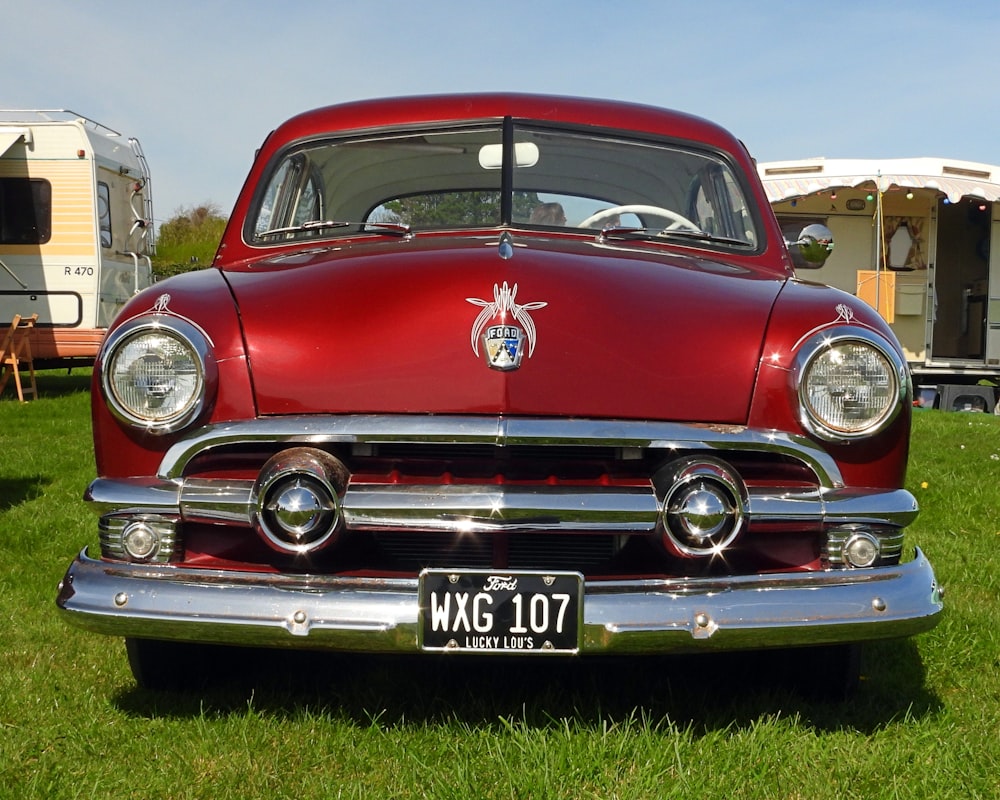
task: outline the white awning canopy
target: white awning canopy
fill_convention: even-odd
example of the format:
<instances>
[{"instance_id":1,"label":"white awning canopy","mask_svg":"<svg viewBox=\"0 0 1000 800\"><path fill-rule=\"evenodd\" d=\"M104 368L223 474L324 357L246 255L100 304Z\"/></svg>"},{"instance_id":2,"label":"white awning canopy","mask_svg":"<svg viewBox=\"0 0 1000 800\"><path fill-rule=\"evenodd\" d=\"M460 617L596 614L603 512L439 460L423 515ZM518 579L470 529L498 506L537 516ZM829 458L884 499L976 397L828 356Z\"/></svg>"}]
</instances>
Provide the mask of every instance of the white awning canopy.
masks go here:
<instances>
[{"instance_id":1,"label":"white awning canopy","mask_svg":"<svg viewBox=\"0 0 1000 800\"><path fill-rule=\"evenodd\" d=\"M1000 200L1000 166L934 158L873 160L816 158L799 161L764 162L757 165L770 203L842 188L858 188L884 192L895 189L932 191L947 198L951 202L957 202L964 197L973 197L993 202Z\"/></svg>"},{"instance_id":2,"label":"white awning canopy","mask_svg":"<svg viewBox=\"0 0 1000 800\"><path fill-rule=\"evenodd\" d=\"M0 128L0 157L2 157L12 145L20 139L24 138L25 140L30 142L30 128Z\"/></svg>"}]
</instances>

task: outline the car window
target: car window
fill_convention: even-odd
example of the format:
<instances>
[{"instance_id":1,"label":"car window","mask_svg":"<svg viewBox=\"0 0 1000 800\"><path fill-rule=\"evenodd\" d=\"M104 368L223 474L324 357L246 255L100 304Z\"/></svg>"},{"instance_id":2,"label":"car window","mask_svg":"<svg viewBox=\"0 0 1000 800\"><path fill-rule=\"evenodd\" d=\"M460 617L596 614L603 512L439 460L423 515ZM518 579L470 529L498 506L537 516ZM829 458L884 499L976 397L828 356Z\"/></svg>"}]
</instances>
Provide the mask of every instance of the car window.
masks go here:
<instances>
[{"instance_id":1,"label":"car window","mask_svg":"<svg viewBox=\"0 0 1000 800\"><path fill-rule=\"evenodd\" d=\"M680 144L637 141L612 135L524 127L515 129L515 140L522 145L531 143L540 153L535 165L514 171L513 186L515 193L537 196L540 202L560 202L569 227L600 228L609 224L658 230L666 228L700 231L754 245L758 237L745 195L730 166L716 154Z\"/></svg>"},{"instance_id":2,"label":"car window","mask_svg":"<svg viewBox=\"0 0 1000 800\"><path fill-rule=\"evenodd\" d=\"M591 230L617 226L652 231L681 230L729 239L727 246L754 246L759 238L747 198L733 169L721 155L692 145L634 140L610 132L565 130L519 123L504 127L500 122L390 135L312 141L285 154L273 168L258 197L256 215L248 226L251 241L262 245L286 243L290 239L342 236L380 230L378 223L406 226L413 230L511 226Z\"/></svg>"}]
</instances>

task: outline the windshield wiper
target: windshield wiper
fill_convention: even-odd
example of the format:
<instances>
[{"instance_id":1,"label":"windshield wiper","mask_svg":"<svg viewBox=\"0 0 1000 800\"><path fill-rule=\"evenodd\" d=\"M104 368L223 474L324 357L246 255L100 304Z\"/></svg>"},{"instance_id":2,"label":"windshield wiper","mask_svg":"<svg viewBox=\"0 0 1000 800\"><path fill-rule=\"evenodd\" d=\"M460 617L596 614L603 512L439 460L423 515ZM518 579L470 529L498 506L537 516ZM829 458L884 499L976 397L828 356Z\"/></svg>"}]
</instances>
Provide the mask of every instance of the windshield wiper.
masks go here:
<instances>
[{"instance_id":1,"label":"windshield wiper","mask_svg":"<svg viewBox=\"0 0 1000 800\"><path fill-rule=\"evenodd\" d=\"M657 236L664 238L675 238L697 240L717 244L722 244L745 247L751 246L751 243L745 240L711 234L703 231L698 231L683 229L665 229L658 232Z\"/></svg>"},{"instance_id":2,"label":"windshield wiper","mask_svg":"<svg viewBox=\"0 0 1000 800\"><path fill-rule=\"evenodd\" d=\"M369 232L374 229L380 232L391 233L406 236L412 232L409 224L378 221L359 222L328 220L312 220L296 225L274 228L256 234L256 238L293 233L307 232L332 228L343 228L357 226L364 232Z\"/></svg>"},{"instance_id":3,"label":"windshield wiper","mask_svg":"<svg viewBox=\"0 0 1000 800\"><path fill-rule=\"evenodd\" d=\"M607 238L624 240L633 239L649 240L664 239L683 239L718 244L746 247L751 246L749 242L735 238L718 236L704 231L679 228L675 229L650 229L645 227L629 226L607 226L601 230L598 236L599 241Z\"/></svg>"}]
</instances>

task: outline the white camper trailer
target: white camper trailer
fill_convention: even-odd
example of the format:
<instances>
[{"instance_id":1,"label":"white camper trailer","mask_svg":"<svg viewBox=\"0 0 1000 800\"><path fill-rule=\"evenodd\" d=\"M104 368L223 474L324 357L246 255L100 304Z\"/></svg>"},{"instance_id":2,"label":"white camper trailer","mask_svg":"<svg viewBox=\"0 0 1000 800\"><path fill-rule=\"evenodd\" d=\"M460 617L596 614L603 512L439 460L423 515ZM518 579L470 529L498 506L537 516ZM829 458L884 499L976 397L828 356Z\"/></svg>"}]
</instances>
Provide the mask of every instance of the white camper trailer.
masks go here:
<instances>
[{"instance_id":1,"label":"white camper trailer","mask_svg":"<svg viewBox=\"0 0 1000 800\"><path fill-rule=\"evenodd\" d=\"M833 285L856 294L880 311L900 339L917 382L931 385L953 383L973 384L983 378L1000 379L1000 246L990 247L1000 237L1000 166L935 158L877 160L819 159L762 163L757 165L769 199L784 229L797 232L806 221L823 222L834 234L835 250L821 269L800 273L801 277Z\"/></svg>"},{"instance_id":2,"label":"white camper trailer","mask_svg":"<svg viewBox=\"0 0 1000 800\"><path fill-rule=\"evenodd\" d=\"M0 110L0 326L17 316L39 315L30 342L36 364L72 364L93 362L105 329L127 299L152 282L153 227L149 169L138 141L68 110Z\"/></svg>"}]
</instances>

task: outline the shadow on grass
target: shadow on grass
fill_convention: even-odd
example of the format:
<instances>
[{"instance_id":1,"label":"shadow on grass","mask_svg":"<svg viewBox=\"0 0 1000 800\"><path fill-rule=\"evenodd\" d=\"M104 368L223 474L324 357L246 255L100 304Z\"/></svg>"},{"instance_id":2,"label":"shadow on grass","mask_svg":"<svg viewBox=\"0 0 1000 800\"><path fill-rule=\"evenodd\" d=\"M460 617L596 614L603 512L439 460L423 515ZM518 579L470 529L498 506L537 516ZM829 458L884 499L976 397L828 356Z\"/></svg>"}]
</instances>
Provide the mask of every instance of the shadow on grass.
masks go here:
<instances>
[{"instance_id":1,"label":"shadow on grass","mask_svg":"<svg viewBox=\"0 0 1000 800\"><path fill-rule=\"evenodd\" d=\"M45 487L51 483L51 479L42 475L35 475L26 477L12 478L6 478L0 477L0 512L8 510L18 505L41 497L45 490Z\"/></svg>"},{"instance_id":2,"label":"shadow on grass","mask_svg":"<svg viewBox=\"0 0 1000 800\"><path fill-rule=\"evenodd\" d=\"M733 727L751 727L770 715L793 716L818 729L873 732L902 717L918 718L938 712L941 701L924 688L924 670L915 643L910 640L871 644L866 648L861 689L848 701L813 699L801 674L802 662L796 651L594 659L492 658L441 656L377 656L214 648L204 665L212 664L216 675L201 686L170 693L133 688L115 698L123 712L140 717L191 717L245 713L249 703L256 712L280 717L293 716L305 709L362 726L401 726L456 723L476 728L500 728L502 720L538 728L565 725L567 720L586 728L628 720L643 720L655 729L688 729L696 735Z\"/></svg>"},{"instance_id":3,"label":"shadow on grass","mask_svg":"<svg viewBox=\"0 0 1000 800\"><path fill-rule=\"evenodd\" d=\"M71 371L64 369L45 370L35 372L39 398L47 398L60 397L81 392L90 392L92 368L75 368Z\"/></svg>"}]
</instances>

